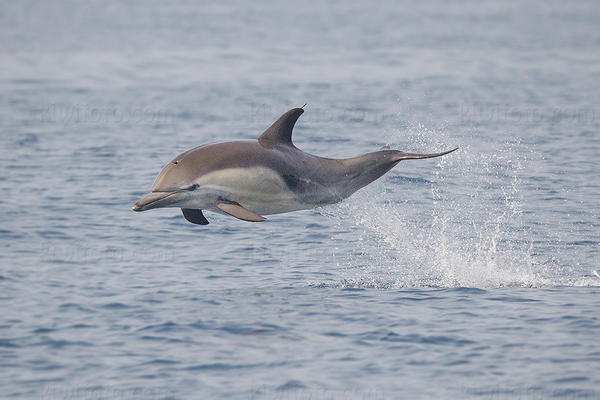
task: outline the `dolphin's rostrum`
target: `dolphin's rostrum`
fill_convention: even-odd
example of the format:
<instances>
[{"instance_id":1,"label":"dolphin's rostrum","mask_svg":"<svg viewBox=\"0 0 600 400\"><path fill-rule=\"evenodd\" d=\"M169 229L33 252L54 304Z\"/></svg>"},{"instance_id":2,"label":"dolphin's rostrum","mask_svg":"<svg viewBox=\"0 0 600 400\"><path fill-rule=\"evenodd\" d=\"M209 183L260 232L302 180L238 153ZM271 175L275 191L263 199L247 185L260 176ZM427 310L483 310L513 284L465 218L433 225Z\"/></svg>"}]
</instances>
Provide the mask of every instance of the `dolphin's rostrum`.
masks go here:
<instances>
[{"instance_id":1,"label":"dolphin's rostrum","mask_svg":"<svg viewBox=\"0 0 600 400\"><path fill-rule=\"evenodd\" d=\"M382 176L402 160L430 158L445 155L455 150L431 154L416 154L386 149L347 159L332 159L313 156L298 149L292 142L292 130L297 120L304 111L302 108L294 108L284 114L256 140L234 141L201 146L180 154L165 167L158 176L152 188L152 192L133 205L133 211L143 211L155 208L174 207L181 208L185 218L192 223L205 225L209 223L201 211L206 210L230 215L242 220L254 222L264 221L266 215L313 208L338 202Z\"/></svg>"}]
</instances>

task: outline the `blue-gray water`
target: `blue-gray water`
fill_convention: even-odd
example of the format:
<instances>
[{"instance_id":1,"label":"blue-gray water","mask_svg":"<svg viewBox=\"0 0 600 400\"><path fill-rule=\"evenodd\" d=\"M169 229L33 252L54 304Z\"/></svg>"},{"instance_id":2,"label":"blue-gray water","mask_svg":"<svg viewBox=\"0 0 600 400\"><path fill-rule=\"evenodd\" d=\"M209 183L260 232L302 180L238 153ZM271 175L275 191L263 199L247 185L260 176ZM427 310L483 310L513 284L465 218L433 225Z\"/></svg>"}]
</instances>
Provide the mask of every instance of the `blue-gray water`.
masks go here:
<instances>
[{"instance_id":1,"label":"blue-gray water","mask_svg":"<svg viewBox=\"0 0 600 400\"><path fill-rule=\"evenodd\" d=\"M195 399L600 398L600 279L591 272L600 268L600 8L596 1L460 2L231 3L199 4L192 2L18 2L3 2L0 11L0 253L0 398L63 399ZM336 206L269 217L265 223L252 224L208 212L209 226L189 225L176 208L133 213L130 205L150 190L154 177L173 156L194 146L216 140L257 137L281 112L309 103L294 132L296 145L312 154L347 158L388 144L407 151L440 151L460 145L460 150L441 159L403 162L379 181Z\"/></svg>"}]
</instances>

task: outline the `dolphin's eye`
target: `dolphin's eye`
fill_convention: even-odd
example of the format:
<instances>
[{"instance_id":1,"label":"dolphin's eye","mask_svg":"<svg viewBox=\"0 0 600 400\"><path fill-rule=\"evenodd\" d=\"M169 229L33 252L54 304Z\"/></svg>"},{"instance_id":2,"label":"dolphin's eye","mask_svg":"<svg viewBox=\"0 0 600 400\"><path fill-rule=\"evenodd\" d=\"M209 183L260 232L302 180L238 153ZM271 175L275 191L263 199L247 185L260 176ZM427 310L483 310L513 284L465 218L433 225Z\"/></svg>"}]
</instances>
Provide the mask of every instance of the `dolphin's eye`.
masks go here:
<instances>
[{"instance_id":1,"label":"dolphin's eye","mask_svg":"<svg viewBox=\"0 0 600 400\"><path fill-rule=\"evenodd\" d=\"M178 163L178 161L173 161L172 163L175 165L179 164Z\"/></svg>"},{"instance_id":2,"label":"dolphin's eye","mask_svg":"<svg viewBox=\"0 0 600 400\"><path fill-rule=\"evenodd\" d=\"M192 191L197 189L199 186L199 184L194 184L190 186L186 189Z\"/></svg>"}]
</instances>

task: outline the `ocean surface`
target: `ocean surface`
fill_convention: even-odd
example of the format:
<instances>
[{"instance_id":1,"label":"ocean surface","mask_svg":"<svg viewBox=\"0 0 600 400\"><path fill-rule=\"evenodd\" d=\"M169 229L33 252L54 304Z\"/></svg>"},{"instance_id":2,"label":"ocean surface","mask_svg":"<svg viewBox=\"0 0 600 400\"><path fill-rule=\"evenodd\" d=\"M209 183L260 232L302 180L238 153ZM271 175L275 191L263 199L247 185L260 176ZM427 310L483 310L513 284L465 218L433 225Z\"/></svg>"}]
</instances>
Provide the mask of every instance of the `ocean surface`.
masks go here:
<instances>
[{"instance_id":1,"label":"ocean surface","mask_svg":"<svg viewBox=\"0 0 600 400\"><path fill-rule=\"evenodd\" d=\"M597 1L513 1L299 2L3 1L0 14L0 399L578 399L600 399L600 277L593 273L600 268L600 6ZM198 145L219 140L255 138L283 112L308 102L293 134L297 147L316 155L348 158L386 145L414 153L461 149L443 158L402 162L388 174L339 205L267 217L267 222L254 224L207 212L210 226L188 224L177 208L134 213L130 206L149 191L156 175L175 155Z\"/></svg>"}]
</instances>

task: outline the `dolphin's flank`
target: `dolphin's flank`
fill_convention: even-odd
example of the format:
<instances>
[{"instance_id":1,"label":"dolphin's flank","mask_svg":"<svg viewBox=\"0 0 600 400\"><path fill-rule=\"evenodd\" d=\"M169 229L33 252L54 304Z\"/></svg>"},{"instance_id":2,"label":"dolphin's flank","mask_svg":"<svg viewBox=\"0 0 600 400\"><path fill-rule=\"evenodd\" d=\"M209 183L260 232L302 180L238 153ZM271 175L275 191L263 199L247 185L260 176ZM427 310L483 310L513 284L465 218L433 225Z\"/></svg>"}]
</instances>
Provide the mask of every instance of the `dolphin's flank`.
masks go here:
<instances>
[{"instance_id":1,"label":"dolphin's flank","mask_svg":"<svg viewBox=\"0 0 600 400\"><path fill-rule=\"evenodd\" d=\"M349 159L332 159L313 156L298 149L292 142L292 130L297 120L304 111L302 108L294 108L284 114L267 129L257 140L235 141L201 146L182 153L165 166L156 179L152 188L152 192L140 200L131 208L135 211L143 211L155 208L174 207L181 208L184 216L189 222L202 225L209 223L203 214L203 210L227 214L245 221L258 222L267 219L261 215L282 213L311 208L339 202L380 177L403 160L438 157L456 150L430 154L407 153L396 150L384 149Z\"/></svg>"}]
</instances>

